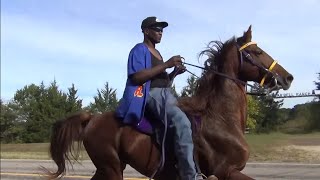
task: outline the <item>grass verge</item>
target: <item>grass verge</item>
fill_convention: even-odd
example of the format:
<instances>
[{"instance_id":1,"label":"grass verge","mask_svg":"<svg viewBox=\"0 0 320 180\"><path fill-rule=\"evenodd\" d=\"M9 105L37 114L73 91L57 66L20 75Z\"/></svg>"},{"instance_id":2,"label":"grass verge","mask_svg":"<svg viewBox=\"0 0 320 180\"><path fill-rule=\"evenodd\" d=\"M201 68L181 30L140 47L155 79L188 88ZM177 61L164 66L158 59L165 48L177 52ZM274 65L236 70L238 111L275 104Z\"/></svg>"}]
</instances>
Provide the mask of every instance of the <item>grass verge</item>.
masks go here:
<instances>
[{"instance_id":1,"label":"grass verge","mask_svg":"<svg viewBox=\"0 0 320 180\"><path fill-rule=\"evenodd\" d=\"M280 133L260 134L247 134L246 137L248 143L250 147L250 156L249 161L254 162L293 162L316 163L320 163L320 132L316 133L306 134L297 134L293 135ZM50 159L49 154L49 143L32 143L30 144L1 144L1 159ZM80 160L85 160L89 158L83 147L80 154Z\"/></svg>"},{"instance_id":2,"label":"grass verge","mask_svg":"<svg viewBox=\"0 0 320 180\"><path fill-rule=\"evenodd\" d=\"M1 144L1 159L44 159L42 160L50 159L49 150L49 143L30 143L26 144ZM79 156L79 160L85 160L90 158L82 146Z\"/></svg>"}]
</instances>

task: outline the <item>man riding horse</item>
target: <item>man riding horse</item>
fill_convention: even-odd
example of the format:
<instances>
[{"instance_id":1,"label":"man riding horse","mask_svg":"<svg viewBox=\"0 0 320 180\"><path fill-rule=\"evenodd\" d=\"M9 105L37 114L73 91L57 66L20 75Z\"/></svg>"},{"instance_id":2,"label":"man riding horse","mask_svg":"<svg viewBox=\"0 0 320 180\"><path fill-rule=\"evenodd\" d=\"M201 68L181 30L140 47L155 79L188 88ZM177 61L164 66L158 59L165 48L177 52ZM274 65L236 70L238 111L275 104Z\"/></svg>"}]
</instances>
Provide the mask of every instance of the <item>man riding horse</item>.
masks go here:
<instances>
[{"instance_id":1,"label":"man riding horse","mask_svg":"<svg viewBox=\"0 0 320 180\"><path fill-rule=\"evenodd\" d=\"M128 75L125 91L119 106L116 111L116 115L123 120L124 123L132 124L140 122L144 115L146 109L151 114L153 118L159 121L163 120L163 123L171 123L174 133L173 139L174 145L174 150L177 160L180 173L179 173L182 180L187 180L202 179L201 175L198 175L195 164L193 154L194 145L193 145L191 125L190 121L186 115L177 105L177 100L173 94L170 86L175 76L185 72L185 68L182 64L181 56L179 55L172 57L167 61L165 63L160 53L155 46L162 41L161 40L164 28L168 26L168 22L160 21L155 17L148 17L142 21L141 27L144 38L143 42L138 44L133 47L129 54L127 71ZM171 68L174 67L174 69L169 75L166 71L167 68ZM206 179L214 180L216 179L213 175Z\"/></svg>"}]
</instances>

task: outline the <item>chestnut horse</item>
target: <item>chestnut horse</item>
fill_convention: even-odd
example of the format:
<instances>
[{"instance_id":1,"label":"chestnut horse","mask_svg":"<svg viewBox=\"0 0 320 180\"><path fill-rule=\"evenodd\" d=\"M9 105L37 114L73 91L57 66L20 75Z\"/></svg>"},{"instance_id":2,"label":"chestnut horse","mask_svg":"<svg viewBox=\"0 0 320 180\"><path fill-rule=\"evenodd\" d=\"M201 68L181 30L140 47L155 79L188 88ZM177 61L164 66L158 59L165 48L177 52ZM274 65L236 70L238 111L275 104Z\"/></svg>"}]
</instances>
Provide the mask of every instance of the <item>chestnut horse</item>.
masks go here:
<instances>
[{"instance_id":1,"label":"chestnut horse","mask_svg":"<svg viewBox=\"0 0 320 180\"><path fill-rule=\"evenodd\" d=\"M198 85L194 96L178 100L180 108L190 117L196 117L202 121L195 126L194 118L190 118L193 125L194 154L202 173L208 176L214 175L221 179L253 179L240 172L245 166L249 156L249 148L244 136L247 114L247 106L245 86L245 82L250 81L257 82L266 88L273 89L288 89L294 77L289 73L251 40L251 26L240 38L232 38L224 43L216 41L209 44L208 49L200 53L209 57L204 64L204 70L201 76L197 81ZM161 151L153 137L140 132L133 127L122 124L120 119L116 119L114 112L106 112L102 114L95 115L85 112L80 112L54 124L50 149L51 156L59 168L56 172L51 174L51 179L64 175L66 170L66 161L76 157L72 155L78 151L73 149L74 142L83 143L88 154L97 169L92 179L96 180L123 180L123 171L127 163L142 174L149 177L157 170L161 155ZM167 153L164 168L155 174L154 179L163 180L172 180L179 179L175 159L171 153Z\"/></svg>"}]
</instances>

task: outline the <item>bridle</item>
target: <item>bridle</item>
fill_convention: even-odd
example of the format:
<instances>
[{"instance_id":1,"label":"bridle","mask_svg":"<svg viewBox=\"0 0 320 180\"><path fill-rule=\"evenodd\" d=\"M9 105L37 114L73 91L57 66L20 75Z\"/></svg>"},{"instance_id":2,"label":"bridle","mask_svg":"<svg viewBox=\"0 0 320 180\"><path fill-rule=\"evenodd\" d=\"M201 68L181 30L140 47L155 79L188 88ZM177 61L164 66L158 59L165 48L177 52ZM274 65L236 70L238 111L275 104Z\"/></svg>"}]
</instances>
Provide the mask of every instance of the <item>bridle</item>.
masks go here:
<instances>
[{"instance_id":1,"label":"bridle","mask_svg":"<svg viewBox=\"0 0 320 180\"><path fill-rule=\"evenodd\" d=\"M244 59L245 60L246 60L253 65L257 67L261 70L265 72L266 72L264 76L261 80L258 87L252 85L247 83L246 81L243 81L239 79L231 77L225 74L212 69L210 69L185 62L185 60L182 56L183 61L182 65L187 65L202 69L203 70L212 72L218 75L234 81L241 84L245 86L249 86L254 89L258 89L260 92L262 88L263 89L266 90L263 86L268 75L271 74L272 78L275 82L275 88L279 89L279 86L277 85L277 81L282 81L278 74L274 72L272 72L273 69L277 63L278 62L274 60L268 69L264 67L255 60L252 57L245 49L250 46L252 45L256 45L258 43L254 42L249 42L241 46L239 46L237 42L236 45L240 54L240 64L239 68L241 72ZM261 95L265 95L271 91L271 89L266 91L268 92L266 93L257 94L255 93L248 93L246 94ZM186 71L198 78L200 78L198 76L186 69Z\"/></svg>"},{"instance_id":2,"label":"bridle","mask_svg":"<svg viewBox=\"0 0 320 180\"><path fill-rule=\"evenodd\" d=\"M277 75L271 71L273 70L273 69L278 62L275 59L269 67L268 69L267 69L261 65L257 63L256 62L249 53L244 50L251 45L257 45L257 43L255 42L249 42L243 45L244 46L239 47L237 43L238 50L240 53L240 69L241 69L243 61L243 54L249 62L254 65L258 67L264 71L267 72L261 80L259 84L261 86L263 86L265 82L266 78L268 74L272 74L274 78Z\"/></svg>"}]
</instances>

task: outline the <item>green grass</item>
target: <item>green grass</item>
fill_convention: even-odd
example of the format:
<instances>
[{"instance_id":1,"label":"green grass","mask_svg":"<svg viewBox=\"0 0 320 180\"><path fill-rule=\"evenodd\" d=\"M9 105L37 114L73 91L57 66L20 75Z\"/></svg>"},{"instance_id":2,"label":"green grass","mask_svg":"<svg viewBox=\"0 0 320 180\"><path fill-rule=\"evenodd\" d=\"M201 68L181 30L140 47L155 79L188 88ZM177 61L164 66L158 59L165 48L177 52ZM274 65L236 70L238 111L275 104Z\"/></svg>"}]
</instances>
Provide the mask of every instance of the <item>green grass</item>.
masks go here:
<instances>
[{"instance_id":1,"label":"green grass","mask_svg":"<svg viewBox=\"0 0 320 180\"><path fill-rule=\"evenodd\" d=\"M30 143L26 144L1 144L1 159L50 159L49 150L49 143ZM89 159L89 157L83 147L80 153L79 159Z\"/></svg>"},{"instance_id":2,"label":"green grass","mask_svg":"<svg viewBox=\"0 0 320 180\"><path fill-rule=\"evenodd\" d=\"M280 133L262 134L247 134L246 137L248 143L250 147L250 157L249 161L270 162L299 162L320 163L320 152L313 152L307 151L303 149L295 148L298 146L316 146L320 147L320 132L316 133L306 134L295 134L293 135ZM49 143L33 143L31 144L1 144L1 159L50 159L49 154ZM84 149L81 151L80 158L81 160L90 159Z\"/></svg>"},{"instance_id":3,"label":"green grass","mask_svg":"<svg viewBox=\"0 0 320 180\"><path fill-rule=\"evenodd\" d=\"M298 148L296 147L307 146L320 146L320 133L302 134L297 134L293 135L280 133L273 133L269 134L259 134L261 135L253 134L249 134L245 136L250 147L250 161L258 161L281 162L307 162L320 163L320 152L313 152Z\"/></svg>"},{"instance_id":4,"label":"green grass","mask_svg":"<svg viewBox=\"0 0 320 180\"><path fill-rule=\"evenodd\" d=\"M49 159L48 150L49 144L47 143L32 143L28 144L1 144L1 158L4 159Z\"/></svg>"}]
</instances>

